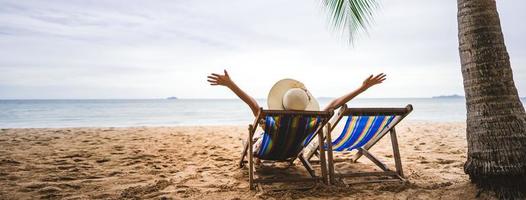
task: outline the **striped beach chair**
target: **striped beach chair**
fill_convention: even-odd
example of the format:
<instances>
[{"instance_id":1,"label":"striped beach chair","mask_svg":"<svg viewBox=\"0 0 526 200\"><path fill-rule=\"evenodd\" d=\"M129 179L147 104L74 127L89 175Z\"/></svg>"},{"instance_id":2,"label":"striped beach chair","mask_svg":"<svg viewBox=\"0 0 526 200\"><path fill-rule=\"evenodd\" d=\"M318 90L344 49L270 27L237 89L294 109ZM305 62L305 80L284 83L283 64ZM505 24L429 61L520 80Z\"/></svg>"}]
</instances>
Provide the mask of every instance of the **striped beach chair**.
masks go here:
<instances>
[{"instance_id":1,"label":"striped beach chair","mask_svg":"<svg viewBox=\"0 0 526 200\"><path fill-rule=\"evenodd\" d=\"M272 110L266 110L260 109L255 121L249 125L249 133L246 145L242 153L239 165L242 169L245 163L245 158L248 157L249 180L250 189L254 189L257 183L288 182L328 180L326 166L321 166L322 176L316 176L315 172L310 164L301 154L304 147L317 137L320 143L324 138L322 130L329 120L333 113L332 111L294 111ZM297 157L307 170L311 177L305 178L297 178L265 179L255 176L254 157L267 161L287 162L292 163ZM252 153L254 146L253 136L257 128L258 124L262 126L263 130L261 146L258 152ZM320 153L326 150L320 147ZM320 159L325 160L324 155Z\"/></svg>"},{"instance_id":2,"label":"striped beach chair","mask_svg":"<svg viewBox=\"0 0 526 200\"><path fill-rule=\"evenodd\" d=\"M392 177L390 179L381 179L362 181L363 182L404 181L404 177L397 139L395 126L409 114L413 110L412 105L408 105L404 108L348 108L345 104L334 117L330 121L326 127L326 143L324 146L327 152L328 169L330 182L335 182L336 178L362 177L367 176ZM335 172L334 163L348 161L355 162L364 155L383 171L377 172L357 172L344 174ZM394 171L368 151L373 146L388 133L390 133L395 165ZM348 152L355 151L356 153L349 159L341 159L339 160L333 159L333 152ZM340 121L345 121L342 132L333 140L331 137L331 133ZM311 158L313 153L309 153L306 157Z\"/></svg>"}]
</instances>

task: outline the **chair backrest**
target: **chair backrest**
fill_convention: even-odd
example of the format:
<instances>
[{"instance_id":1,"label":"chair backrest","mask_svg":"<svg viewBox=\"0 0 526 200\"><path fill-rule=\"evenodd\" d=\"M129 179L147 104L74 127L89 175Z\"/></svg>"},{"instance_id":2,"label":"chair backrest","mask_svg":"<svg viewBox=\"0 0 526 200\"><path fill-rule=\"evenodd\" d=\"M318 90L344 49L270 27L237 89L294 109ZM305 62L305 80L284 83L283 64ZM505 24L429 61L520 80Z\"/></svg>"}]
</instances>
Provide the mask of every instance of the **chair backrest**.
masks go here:
<instances>
[{"instance_id":1,"label":"chair backrest","mask_svg":"<svg viewBox=\"0 0 526 200\"><path fill-rule=\"evenodd\" d=\"M256 156L261 159L268 160L285 160L296 157L301 151L316 135L328 121L328 120L332 115L332 111L287 111L265 110L260 110L260 118L264 123L264 132L262 136L262 141L261 146Z\"/></svg>"},{"instance_id":2,"label":"chair backrest","mask_svg":"<svg viewBox=\"0 0 526 200\"><path fill-rule=\"evenodd\" d=\"M376 139L383 136L412 111L412 106L410 104L404 108L346 108L341 112L341 116L346 122L340 135L332 141L332 147L333 151L349 151L363 147L366 144L371 141L377 141Z\"/></svg>"}]
</instances>

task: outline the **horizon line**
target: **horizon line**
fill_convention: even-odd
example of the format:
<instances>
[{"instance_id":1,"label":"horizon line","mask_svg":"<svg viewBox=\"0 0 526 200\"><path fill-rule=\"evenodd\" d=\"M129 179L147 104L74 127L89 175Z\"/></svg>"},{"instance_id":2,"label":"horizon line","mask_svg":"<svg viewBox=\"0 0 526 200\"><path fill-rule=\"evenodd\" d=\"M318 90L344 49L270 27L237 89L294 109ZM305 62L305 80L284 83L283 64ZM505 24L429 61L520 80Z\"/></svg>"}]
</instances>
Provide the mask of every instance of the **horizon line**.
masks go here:
<instances>
[{"instance_id":1,"label":"horizon line","mask_svg":"<svg viewBox=\"0 0 526 200\"><path fill-rule=\"evenodd\" d=\"M235 100L239 98L195 98L191 97L193 98L179 98L175 99L159 98L0 98L0 100L173 100L171 101L180 100ZM431 97L358 97L354 99L432 99L440 96L433 96ZM315 97L318 99L333 99L336 97ZM257 100L265 100L268 98L254 98ZM465 96L461 96L459 97L451 97L454 98L460 98ZM444 97L445 100L449 97ZM518 97L521 98L526 98L526 97ZM441 98L436 98L439 99Z\"/></svg>"}]
</instances>

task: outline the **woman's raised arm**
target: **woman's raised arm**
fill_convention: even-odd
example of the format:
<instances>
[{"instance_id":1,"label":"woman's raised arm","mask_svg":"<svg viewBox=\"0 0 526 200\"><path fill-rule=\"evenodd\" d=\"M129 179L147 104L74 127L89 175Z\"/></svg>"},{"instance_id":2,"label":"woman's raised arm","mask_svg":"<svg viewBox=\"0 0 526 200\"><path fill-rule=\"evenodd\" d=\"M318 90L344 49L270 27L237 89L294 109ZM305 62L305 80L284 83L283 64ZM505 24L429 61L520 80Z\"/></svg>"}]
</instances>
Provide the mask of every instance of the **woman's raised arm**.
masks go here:
<instances>
[{"instance_id":1,"label":"woman's raised arm","mask_svg":"<svg viewBox=\"0 0 526 200\"><path fill-rule=\"evenodd\" d=\"M237 96L249 106L255 116L257 115L260 107L259 106L256 100L247 94L235 84L235 82L231 80L227 71L225 69L223 75L219 74L213 73L208 76L207 77L207 81L213 86L219 85L224 86L228 88L234 92Z\"/></svg>"},{"instance_id":2,"label":"woman's raised arm","mask_svg":"<svg viewBox=\"0 0 526 200\"><path fill-rule=\"evenodd\" d=\"M363 83L360 87L353 91L341 97L337 98L332 101L326 106L324 110L329 110L338 108L349 101L368 89L369 88L373 86L381 83L386 79L386 75L382 73L375 76L371 75L363 81Z\"/></svg>"}]
</instances>

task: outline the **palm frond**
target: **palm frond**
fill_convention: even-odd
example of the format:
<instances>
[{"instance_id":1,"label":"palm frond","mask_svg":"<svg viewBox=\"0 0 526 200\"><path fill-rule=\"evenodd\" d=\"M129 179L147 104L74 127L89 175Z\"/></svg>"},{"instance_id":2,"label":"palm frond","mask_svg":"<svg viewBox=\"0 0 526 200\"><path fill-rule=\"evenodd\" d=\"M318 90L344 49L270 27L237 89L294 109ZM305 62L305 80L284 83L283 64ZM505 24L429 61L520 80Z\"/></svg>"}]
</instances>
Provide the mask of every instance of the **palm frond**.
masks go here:
<instances>
[{"instance_id":1,"label":"palm frond","mask_svg":"<svg viewBox=\"0 0 526 200\"><path fill-rule=\"evenodd\" d=\"M358 34L363 32L366 33L369 26L372 21L373 17L374 10L378 8L378 3L374 0L323 0L323 5L327 11L331 25L338 31L343 35L347 35L350 43L352 45Z\"/></svg>"}]
</instances>

